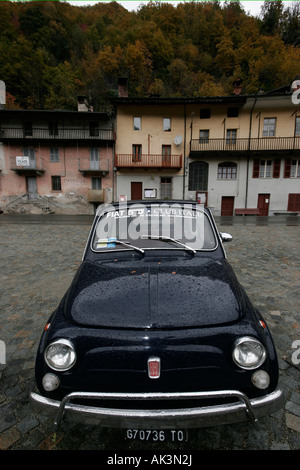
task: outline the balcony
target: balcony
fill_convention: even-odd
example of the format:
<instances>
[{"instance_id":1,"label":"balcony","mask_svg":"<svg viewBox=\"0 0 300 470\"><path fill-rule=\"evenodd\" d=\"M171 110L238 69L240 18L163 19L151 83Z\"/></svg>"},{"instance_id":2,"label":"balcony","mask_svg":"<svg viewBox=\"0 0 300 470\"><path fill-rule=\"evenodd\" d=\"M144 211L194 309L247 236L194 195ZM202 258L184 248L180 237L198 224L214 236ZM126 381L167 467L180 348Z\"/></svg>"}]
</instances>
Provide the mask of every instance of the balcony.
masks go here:
<instances>
[{"instance_id":1,"label":"balcony","mask_svg":"<svg viewBox=\"0 0 300 470\"><path fill-rule=\"evenodd\" d=\"M87 158L80 158L78 161L78 169L83 176L101 176L106 177L109 172L109 159L105 160L106 159L96 159L92 160Z\"/></svg>"},{"instance_id":2,"label":"balcony","mask_svg":"<svg viewBox=\"0 0 300 470\"><path fill-rule=\"evenodd\" d=\"M48 128L39 128L25 129L21 128L4 128L0 129L0 141L24 141L28 142L39 141L114 141L114 132L110 129L103 129L95 128L91 129L73 128L59 128L50 131Z\"/></svg>"},{"instance_id":3,"label":"balcony","mask_svg":"<svg viewBox=\"0 0 300 470\"><path fill-rule=\"evenodd\" d=\"M37 162L35 158L31 158L26 156L18 156L14 157L10 157L10 170L14 171L15 173L19 175L32 176L42 176L42 174L46 171L42 168L41 162Z\"/></svg>"},{"instance_id":4,"label":"balcony","mask_svg":"<svg viewBox=\"0 0 300 470\"><path fill-rule=\"evenodd\" d=\"M88 202L99 203L103 203L105 200L105 190L97 190L89 189L87 198Z\"/></svg>"},{"instance_id":5,"label":"balcony","mask_svg":"<svg viewBox=\"0 0 300 470\"><path fill-rule=\"evenodd\" d=\"M148 169L171 169L179 171L182 167L182 155L173 155L151 154L143 154L139 155L129 154L119 154L115 156L115 167L118 169L129 168L134 169L139 168Z\"/></svg>"},{"instance_id":6,"label":"balcony","mask_svg":"<svg viewBox=\"0 0 300 470\"><path fill-rule=\"evenodd\" d=\"M198 139L192 139L190 142L190 156L192 157L203 156L203 154L208 153L220 154L236 152L243 153L251 152L256 153L261 153L272 152L272 155L284 153L288 152L300 154L300 136L294 137L271 137L253 138L221 139L204 139L201 141Z\"/></svg>"}]
</instances>

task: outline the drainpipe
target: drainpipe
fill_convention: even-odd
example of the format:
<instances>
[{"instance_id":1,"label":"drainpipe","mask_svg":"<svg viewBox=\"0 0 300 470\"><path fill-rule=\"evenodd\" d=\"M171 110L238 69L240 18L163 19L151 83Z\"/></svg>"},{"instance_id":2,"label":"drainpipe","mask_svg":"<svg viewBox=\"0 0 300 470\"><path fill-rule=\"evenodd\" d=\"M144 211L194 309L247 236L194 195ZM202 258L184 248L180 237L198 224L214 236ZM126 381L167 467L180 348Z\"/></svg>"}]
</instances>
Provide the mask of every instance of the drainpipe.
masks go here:
<instances>
[{"instance_id":1,"label":"drainpipe","mask_svg":"<svg viewBox=\"0 0 300 470\"><path fill-rule=\"evenodd\" d=\"M184 103L184 152L183 171L183 200L185 200L185 187L186 169L186 106Z\"/></svg>"},{"instance_id":2,"label":"drainpipe","mask_svg":"<svg viewBox=\"0 0 300 470\"><path fill-rule=\"evenodd\" d=\"M258 96L258 91L255 95L255 99L251 110L250 112L250 116L249 135L248 147L247 158L247 164L246 183L245 203L245 208L247 208L248 200L248 191L249 171L249 162L250 148L251 142L252 124L252 120L254 108L256 104Z\"/></svg>"}]
</instances>

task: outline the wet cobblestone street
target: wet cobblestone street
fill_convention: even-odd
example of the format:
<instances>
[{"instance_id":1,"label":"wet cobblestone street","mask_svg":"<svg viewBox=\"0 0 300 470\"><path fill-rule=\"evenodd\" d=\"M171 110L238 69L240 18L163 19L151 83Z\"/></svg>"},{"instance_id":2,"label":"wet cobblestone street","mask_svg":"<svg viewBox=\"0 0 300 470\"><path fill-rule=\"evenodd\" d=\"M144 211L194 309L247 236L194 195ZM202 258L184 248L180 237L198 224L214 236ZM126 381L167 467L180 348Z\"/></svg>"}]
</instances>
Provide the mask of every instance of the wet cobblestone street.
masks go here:
<instances>
[{"instance_id":1,"label":"wet cobblestone street","mask_svg":"<svg viewBox=\"0 0 300 470\"><path fill-rule=\"evenodd\" d=\"M277 348L280 368L280 383L285 391L285 407L270 417L262 419L255 425L248 423L200 429L189 431L188 443L151 443L126 440L124 431L90 426L62 424L58 432L56 442L52 440L52 421L39 416L32 411L29 404L29 392L34 384L34 367L36 351L42 330L48 318L69 286L80 262L92 220L91 216L52 218L48 216L25 219L1 215L0 220L0 255L1 263L0 280L0 339L6 345L5 364L0 364L0 450L143 450L255 450L300 450L300 365L295 363L295 357L300 358L300 345L298 355L293 343L300 340L300 274L299 217L290 220L273 217L256 223L256 217L228 219L216 218L219 230L232 234L233 241L225 245L228 259L250 298L263 315L269 326Z\"/></svg>"}]
</instances>

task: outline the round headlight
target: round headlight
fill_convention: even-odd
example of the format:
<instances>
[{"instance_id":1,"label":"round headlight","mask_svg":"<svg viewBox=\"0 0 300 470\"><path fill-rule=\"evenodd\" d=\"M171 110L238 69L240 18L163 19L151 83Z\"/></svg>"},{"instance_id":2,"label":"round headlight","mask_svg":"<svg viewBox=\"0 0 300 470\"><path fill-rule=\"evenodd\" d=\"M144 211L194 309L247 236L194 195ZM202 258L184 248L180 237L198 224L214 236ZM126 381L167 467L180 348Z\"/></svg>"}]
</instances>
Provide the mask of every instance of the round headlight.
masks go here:
<instances>
[{"instance_id":1,"label":"round headlight","mask_svg":"<svg viewBox=\"0 0 300 470\"><path fill-rule=\"evenodd\" d=\"M76 354L73 346L71 342L65 339L60 339L53 342L47 346L45 353L45 360L48 366L54 370L60 371L64 371L69 369L75 364L76 358Z\"/></svg>"},{"instance_id":2,"label":"round headlight","mask_svg":"<svg viewBox=\"0 0 300 470\"><path fill-rule=\"evenodd\" d=\"M265 360L266 356L266 351L263 345L257 340L253 338L249 337L243 337L236 341L232 356L235 363L240 367L244 369L254 369L262 365Z\"/></svg>"}]
</instances>

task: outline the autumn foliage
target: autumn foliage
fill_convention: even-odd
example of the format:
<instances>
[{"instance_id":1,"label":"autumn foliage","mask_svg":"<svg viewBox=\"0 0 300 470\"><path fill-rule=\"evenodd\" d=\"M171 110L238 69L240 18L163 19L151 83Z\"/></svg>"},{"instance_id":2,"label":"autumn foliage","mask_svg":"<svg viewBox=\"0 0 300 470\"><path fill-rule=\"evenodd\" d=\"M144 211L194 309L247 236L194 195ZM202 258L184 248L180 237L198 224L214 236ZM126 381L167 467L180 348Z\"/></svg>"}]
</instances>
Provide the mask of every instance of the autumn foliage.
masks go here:
<instances>
[{"instance_id":1,"label":"autumn foliage","mask_svg":"<svg viewBox=\"0 0 300 470\"><path fill-rule=\"evenodd\" d=\"M100 3L85 7L74 6L64 1L42 1L20 2L0 1L0 79L5 82L8 95L7 107L35 109L76 109L78 95L87 95L96 111L104 110L109 98L117 95L117 77L129 77L129 93L133 96L191 97L225 95L232 93L232 83L238 77L243 79L243 93L255 93L260 89L267 91L290 83L300 72L300 9L298 1L286 9L283 1L265 1L259 17L255 18L245 11L238 1L225 2L211 1L200 2L184 1L176 7L166 2L150 2L135 12L129 12L116 2Z\"/></svg>"}]
</instances>

